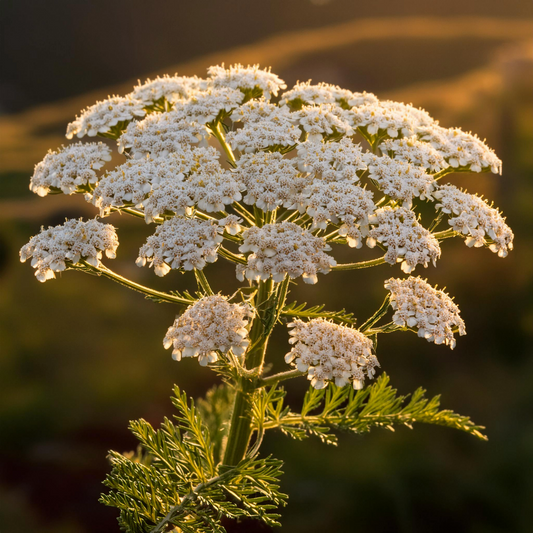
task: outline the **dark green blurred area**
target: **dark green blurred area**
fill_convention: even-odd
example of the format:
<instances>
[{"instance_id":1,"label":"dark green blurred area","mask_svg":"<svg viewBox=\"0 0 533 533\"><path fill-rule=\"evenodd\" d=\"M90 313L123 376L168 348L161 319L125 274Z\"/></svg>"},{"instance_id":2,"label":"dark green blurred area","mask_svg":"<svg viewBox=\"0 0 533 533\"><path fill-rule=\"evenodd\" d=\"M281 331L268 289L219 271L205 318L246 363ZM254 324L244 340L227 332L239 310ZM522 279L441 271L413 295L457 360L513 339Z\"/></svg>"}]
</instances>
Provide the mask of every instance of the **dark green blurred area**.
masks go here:
<instances>
[{"instance_id":1,"label":"dark green blurred area","mask_svg":"<svg viewBox=\"0 0 533 533\"><path fill-rule=\"evenodd\" d=\"M337 449L310 439L301 444L275 433L267 436L263 451L286 461L282 489L290 495L289 506L283 510L283 530L293 533L332 531L414 532L525 533L532 532L533 486L533 88L531 55L502 51L498 61L506 82L491 94L481 94L470 107L455 108L444 103L428 109L446 126L459 126L485 137L504 162L504 176L486 175L454 176L453 182L493 199L515 232L515 250L504 260L485 249L468 249L460 240L445 241L438 267L416 272L453 295L467 325L468 336L460 338L454 352L403 332L380 338L377 357L402 395L422 386L432 395L442 393L442 406L472 417L475 422L487 426L488 444L445 428L420 426L391 433L382 429L363 436L343 436ZM43 226L61 223L65 217L87 216L94 212L80 198L36 199L26 190L33 161L26 172L0 173L0 533L109 533L117 531L115 512L96 503L107 467L105 456L108 449L126 451L137 445L126 429L128 420L142 417L157 425L171 410L169 396L174 382L193 396L202 396L215 381L214 375L191 359L176 364L161 343L178 310L171 305L154 303L107 280L72 272L41 285L35 279L31 267L18 262L18 249ZM344 73L347 88L382 93L427 80L450 79L489 65L502 44L496 41L428 42L401 40L353 49L335 49L300 59L282 74L291 83L300 78L330 81L331 72ZM321 277L317 285L296 288L289 298L353 311L361 323L378 307L384 296L383 281L402 272L387 265L366 271L344 272ZM137 249L153 229L142 222L115 215L108 220L119 228L118 259L107 264L115 270L142 283L165 289L195 289L191 276L172 273L160 280L151 270L134 267ZM256 39L277 30L336 23L358 15L354 2L333 1L325 5L295 1L306 14L300 24L279 23L258 33ZM528 1L507 4L466 2L429 12L435 15L462 15L461 4L470 14L533 18ZM205 270L215 289L230 292L236 285L233 268L221 260ZM282 368L287 336L281 326L269 353L277 368ZM201 11L188 6L181 19L174 9L176 29L194 39L193 29L183 30ZM297 404L308 386L304 379L288 384L291 402ZM207 7L202 13L212 26L239 24L228 12L217 21ZM349 261L370 257L370 251L345 250L337 254L337 259ZM63 82L55 95L63 97L83 90L73 74L70 90ZM148 62L149 49L139 55L139 73L165 65ZM420 2L408 2L396 15L422 15ZM385 15L390 2L381 2L372 10L365 6L363 15ZM241 40L232 35L229 45L254 41L249 26ZM203 43L197 54L225 47L223 42ZM269 20L284 20L281 5L279 12L268 14ZM183 50L167 59L181 61ZM239 1L230 4L238 14Z\"/></svg>"}]
</instances>

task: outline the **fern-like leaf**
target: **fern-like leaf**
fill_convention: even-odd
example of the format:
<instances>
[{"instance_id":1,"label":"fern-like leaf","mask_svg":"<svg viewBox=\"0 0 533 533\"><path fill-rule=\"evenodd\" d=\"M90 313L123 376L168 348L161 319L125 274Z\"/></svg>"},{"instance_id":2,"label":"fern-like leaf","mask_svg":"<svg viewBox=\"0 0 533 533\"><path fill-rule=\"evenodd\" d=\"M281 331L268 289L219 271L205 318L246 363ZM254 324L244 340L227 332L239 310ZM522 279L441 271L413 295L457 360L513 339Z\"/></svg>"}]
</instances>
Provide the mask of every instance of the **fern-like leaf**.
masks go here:
<instances>
[{"instance_id":1,"label":"fern-like leaf","mask_svg":"<svg viewBox=\"0 0 533 533\"><path fill-rule=\"evenodd\" d=\"M371 385L360 391L355 391L349 387L337 387L332 384L326 389L318 390L311 387L305 396L300 414L296 413L285 407L283 401L284 392L276 388L276 394L268 390L262 394L272 398L262 410L264 417L260 424L256 421L256 427L261 426L262 430L278 428L285 434L300 440L310 435L315 435L328 444L336 444L336 437L331 432L337 430L359 433L367 432L374 427L383 427L393 431L395 426L406 426L411 428L415 422L445 426L461 430L486 441L486 436L481 432L484 428L473 423L469 417L463 416L448 410L440 410L440 397L425 398L425 389L418 388L410 397L397 395L397 391L389 385L389 377L384 373Z\"/></svg>"}]
</instances>

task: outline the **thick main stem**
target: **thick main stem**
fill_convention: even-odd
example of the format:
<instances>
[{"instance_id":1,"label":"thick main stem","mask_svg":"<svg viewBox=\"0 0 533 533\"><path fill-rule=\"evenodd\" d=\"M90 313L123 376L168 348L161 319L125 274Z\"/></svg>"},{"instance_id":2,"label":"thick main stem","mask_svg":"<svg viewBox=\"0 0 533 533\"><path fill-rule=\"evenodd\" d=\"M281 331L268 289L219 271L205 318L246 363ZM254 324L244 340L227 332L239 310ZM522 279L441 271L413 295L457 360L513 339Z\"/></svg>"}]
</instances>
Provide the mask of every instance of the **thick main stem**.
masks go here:
<instances>
[{"instance_id":1,"label":"thick main stem","mask_svg":"<svg viewBox=\"0 0 533 533\"><path fill-rule=\"evenodd\" d=\"M251 405L253 393L257 387L256 380L248 377L241 377L239 387L236 393L228 438L223 463L232 466L238 464L244 457L248 448L252 432L252 418ZM246 365L249 370L256 370L257 376L260 376L270 332L269 326L265 327L268 323L268 316L272 311L271 306L273 302L270 299L272 295L272 280L260 281L255 303L256 313L250 332L250 348L246 356Z\"/></svg>"}]
</instances>

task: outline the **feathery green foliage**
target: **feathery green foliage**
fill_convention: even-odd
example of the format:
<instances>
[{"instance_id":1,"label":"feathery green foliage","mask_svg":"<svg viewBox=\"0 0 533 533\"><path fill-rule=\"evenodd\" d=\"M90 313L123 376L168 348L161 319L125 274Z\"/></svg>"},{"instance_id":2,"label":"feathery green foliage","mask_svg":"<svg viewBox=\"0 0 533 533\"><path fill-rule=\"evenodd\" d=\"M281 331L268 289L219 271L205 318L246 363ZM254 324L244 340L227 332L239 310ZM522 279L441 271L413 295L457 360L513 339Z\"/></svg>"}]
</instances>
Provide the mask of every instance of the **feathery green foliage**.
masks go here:
<instances>
[{"instance_id":1,"label":"feathery green foliage","mask_svg":"<svg viewBox=\"0 0 533 533\"><path fill-rule=\"evenodd\" d=\"M436 396L431 399L424 398L425 390L419 387L410 397L397 395L397 391L389 385L389 377L384 373L371 385L362 390L356 391L349 387L337 387L332 384L325 389L318 390L310 387L304 398L301 413L294 413L284 402L286 393L283 389L274 387L262 391L256 402L254 410L256 427L261 431L278 428L285 434L300 440L310 435L318 436L326 444L337 444L337 437L330 431L337 430L364 433L375 427L383 427L393 431L395 426L405 426L412 428L413 423L422 423L446 426L464 431L483 440L488 439L480 432L485 428L475 425L468 417L459 415L449 410L440 410L440 397Z\"/></svg>"},{"instance_id":2,"label":"feathery green foliage","mask_svg":"<svg viewBox=\"0 0 533 533\"><path fill-rule=\"evenodd\" d=\"M348 313L343 309L339 311L325 311L324 309L325 305L317 305L306 308L307 303L298 304L298 302L294 302L282 308L280 316L291 317L302 319L308 319L323 318L339 324L352 325L356 323L353 313Z\"/></svg>"},{"instance_id":3,"label":"feathery green foliage","mask_svg":"<svg viewBox=\"0 0 533 533\"><path fill-rule=\"evenodd\" d=\"M140 450L135 454L122 455L111 451L110 458L113 469L104 482L111 491L101 497L101 501L120 510L119 524L122 530L128 533L166 532L175 527L184 532L225 532L220 522L221 517L235 518L246 517L258 518L270 525L277 525L278 514L273 510L285 503L286 496L279 491L278 480L281 474L282 462L271 458L246 457L235 466L226 468L218 464L215 458L217 442L212 442L210 430L200 417L201 410L210 417L215 428L215 417L220 420L224 417L203 405L199 410L176 386L172 400L177 412L173 421L165 419L158 431L145 420L134 421L129 426L140 443ZM211 399L220 399L224 394L220 388L212 393Z\"/></svg>"}]
</instances>

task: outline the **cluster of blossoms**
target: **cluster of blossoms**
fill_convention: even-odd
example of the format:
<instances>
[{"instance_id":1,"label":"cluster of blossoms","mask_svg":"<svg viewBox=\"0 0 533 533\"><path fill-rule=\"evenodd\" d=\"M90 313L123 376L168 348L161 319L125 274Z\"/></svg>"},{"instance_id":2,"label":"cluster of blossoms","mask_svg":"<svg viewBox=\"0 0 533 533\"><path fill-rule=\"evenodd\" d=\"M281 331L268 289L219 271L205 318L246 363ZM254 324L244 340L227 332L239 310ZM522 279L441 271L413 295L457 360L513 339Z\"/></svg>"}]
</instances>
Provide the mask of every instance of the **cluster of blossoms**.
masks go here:
<instances>
[{"instance_id":1,"label":"cluster of blossoms","mask_svg":"<svg viewBox=\"0 0 533 533\"><path fill-rule=\"evenodd\" d=\"M459 314L459 308L445 292L436 289L420 278L410 277L406 279L399 279L391 278L385 282L385 287L390 291L391 305L394 310L393 321L397 326L412 328L418 330L418 336L436 344L448 344L452 350L456 344L454 336L455 330L461 335L466 334L465 325Z\"/></svg>"},{"instance_id":2,"label":"cluster of blossoms","mask_svg":"<svg viewBox=\"0 0 533 533\"><path fill-rule=\"evenodd\" d=\"M136 262L138 266L145 266L147 262L154 267L155 274L162 277L169 273L171 269L202 270L207 263L211 263L217 260L217 249L224 238L220 235L223 228L213 222L175 217L164 222L139 250L139 256Z\"/></svg>"},{"instance_id":3,"label":"cluster of blossoms","mask_svg":"<svg viewBox=\"0 0 533 533\"><path fill-rule=\"evenodd\" d=\"M223 64L220 66L213 66L208 69L208 76L214 87L227 87L239 90L245 94L255 91L260 91L260 93L266 100L270 100L271 96L277 96L280 89L286 89L286 84L276 75L269 70L261 70L258 64L248 68L238 64L230 66L229 69L225 69Z\"/></svg>"},{"instance_id":4,"label":"cluster of blossoms","mask_svg":"<svg viewBox=\"0 0 533 533\"><path fill-rule=\"evenodd\" d=\"M383 244L387 249L384 259L391 265L401 261L401 267L404 272L409 273L413 271L419 263L427 267L430 261L435 265L436 261L441 256L441 250L437 239L419 223L414 212L405 208L396 208L386 207L377 210L368 220L372 225L367 242L368 246L373 247L377 243Z\"/></svg>"},{"instance_id":5,"label":"cluster of blossoms","mask_svg":"<svg viewBox=\"0 0 533 533\"><path fill-rule=\"evenodd\" d=\"M432 199L432 193L436 187L436 183L432 175L427 174L424 168L391 158L385 155L381 157L373 156L369 161L369 177L375 181L383 192L391 198L395 200L401 200L404 206L410 208L415 197L422 199Z\"/></svg>"},{"instance_id":6,"label":"cluster of blossoms","mask_svg":"<svg viewBox=\"0 0 533 533\"><path fill-rule=\"evenodd\" d=\"M37 164L30 182L30 190L40 196L45 196L52 190L59 190L65 194L72 194L81 190L83 186L93 185L98 182L98 177L95 171L101 169L107 161L111 161L111 151L104 143L77 143L62 148L57 151L50 151L41 162Z\"/></svg>"},{"instance_id":7,"label":"cluster of blossoms","mask_svg":"<svg viewBox=\"0 0 533 533\"><path fill-rule=\"evenodd\" d=\"M386 139L380 145L380 149L384 154L388 154L396 160L412 164L431 172L438 172L448 167L449 165L442 154L435 149L430 143L421 141L415 136L411 137L406 137L399 139Z\"/></svg>"},{"instance_id":8,"label":"cluster of blossoms","mask_svg":"<svg viewBox=\"0 0 533 533\"><path fill-rule=\"evenodd\" d=\"M80 117L68 125L66 135L67 139L72 139L75 134L79 138L86 135L93 137L97 135L106 133L112 128L122 123L127 123L136 118L143 118L146 114L143 101L128 97L121 97L115 96L106 100L98 102L92 106L83 111Z\"/></svg>"},{"instance_id":9,"label":"cluster of blossoms","mask_svg":"<svg viewBox=\"0 0 533 533\"><path fill-rule=\"evenodd\" d=\"M309 80L308 82L298 83L290 90L284 93L280 101L280 105L287 105L294 109L301 109L302 106L307 105L338 104L341 108L346 109L366 104L377 103L378 101L377 97L371 93L359 93L350 91L331 84L321 83L313 85Z\"/></svg>"},{"instance_id":10,"label":"cluster of blossoms","mask_svg":"<svg viewBox=\"0 0 533 533\"><path fill-rule=\"evenodd\" d=\"M242 201L249 205L254 205L265 211L271 211L280 206L287 208L291 207L297 194L302 191L308 181L306 177L301 175L290 160L284 158L279 152L260 152L251 154L245 154L238 160L236 169L233 173L233 177L237 182L242 184L246 194Z\"/></svg>"},{"instance_id":11,"label":"cluster of blossoms","mask_svg":"<svg viewBox=\"0 0 533 533\"><path fill-rule=\"evenodd\" d=\"M359 181L359 176L367 167L364 155L360 144L354 144L352 140L348 138L344 138L338 142L317 143L307 141L297 146L298 164L299 170L303 173L308 173L313 178L322 182L346 181L355 182Z\"/></svg>"},{"instance_id":12,"label":"cluster of blossoms","mask_svg":"<svg viewBox=\"0 0 533 533\"><path fill-rule=\"evenodd\" d=\"M294 345L289 353L285 357L285 361L293 365L301 372L306 372L313 388L320 389L325 388L330 381L334 381L337 386L342 387L350 382L355 390L363 388L365 375L370 379L374 377L375 367L379 365L378 360L372 352L373 345L371 340L358 330L332 323L323 319L314 319L308 322L297 320L288 325L291 329L289 343Z\"/></svg>"},{"instance_id":13,"label":"cluster of blossoms","mask_svg":"<svg viewBox=\"0 0 533 533\"><path fill-rule=\"evenodd\" d=\"M20 258L23 263L28 259L32 259L31 264L36 270L35 275L40 282L55 278L55 272L61 272L67 269L67 263L78 264L82 259L92 266L98 266L104 251L108 258L114 258L119 244L115 229L112 225L100 223L96 220L85 221L72 219L65 222L65 224L41 230L39 234L31 238L29 242L20 251Z\"/></svg>"},{"instance_id":14,"label":"cluster of blossoms","mask_svg":"<svg viewBox=\"0 0 533 533\"><path fill-rule=\"evenodd\" d=\"M492 241L488 248L500 257L506 257L509 250L513 250L513 233L498 210L488 205L486 201L478 196L469 194L451 185L443 185L434 195L438 202L436 207L445 213L450 215L449 224L454 230L467 236L465 243L470 247L480 247L487 244L486 237Z\"/></svg>"},{"instance_id":15,"label":"cluster of blossoms","mask_svg":"<svg viewBox=\"0 0 533 533\"><path fill-rule=\"evenodd\" d=\"M424 127L432 127L435 123L428 113L421 109L417 109L412 106L397 102L389 101L380 101L366 104L353 108L353 125L363 129L368 136L379 135L379 137L387 137L395 138L401 136L407 137L416 134Z\"/></svg>"},{"instance_id":16,"label":"cluster of blossoms","mask_svg":"<svg viewBox=\"0 0 533 533\"><path fill-rule=\"evenodd\" d=\"M221 295L213 295L201 299L188 308L174 323L168 330L163 342L166 349L173 348L172 356L178 361L183 357L198 357L200 365L205 366L218 360L217 352L226 353L231 350L234 355L241 356L246 350L249 344L247 325L252 313L250 306L230 303Z\"/></svg>"},{"instance_id":17,"label":"cluster of blossoms","mask_svg":"<svg viewBox=\"0 0 533 533\"><path fill-rule=\"evenodd\" d=\"M210 135L203 125L187 120L182 112L172 111L166 113L159 113L150 115L143 120L130 123L118 140L118 153L128 152L135 158L142 158L149 154L164 156L172 152L181 151L184 145L199 143Z\"/></svg>"},{"instance_id":18,"label":"cluster of blossoms","mask_svg":"<svg viewBox=\"0 0 533 533\"><path fill-rule=\"evenodd\" d=\"M450 166L455 168L462 167L466 167L473 172L480 172L483 170L490 170L494 173L501 173L502 169L502 162L486 144L477 137L469 133L464 132L458 128L447 129L434 124L431 127L422 129L418 132L421 140L428 142L440 153L441 153Z\"/></svg>"},{"instance_id":19,"label":"cluster of blossoms","mask_svg":"<svg viewBox=\"0 0 533 533\"><path fill-rule=\"evenodd\" d=\"M111 160L111 149L103 143L77 143L48 154L36 167L29 188L42 197L50 192L83 193L104 217L121 210L158 226L140 249L136 265L151 265L159 277L174 269L201 270L220 255L236 264L237 279L258 282L271 280L276 283L300 277L312 284L336 266L330 243L385 248L383 260L410 273L419 265L435 264L441 253L438 240L457 232L465 236L467 246L487 246L503 258L512 249L513 234L500 213L483 199L437 181L452 170L501 172L501 162L482 140L459 129L444 129L422 109L325 84L299 83L289 90L278 76L257 66L211 66L206 77L163 76L138 85L126 97L113 97L86 109L67 127L67 138L100 135L116 141L120 162L112 171L101 172L104 163ZM377 363L370 340L359 331L319 319L291 324L293 348L285 359L309 376L313 386L323 388L329 381L361 388L365 377L372 377ZM174 346L174 357L198 356L202 365L214 361L220 351L241 355L248 345L246 325L251 311L245 306L230 304L219 295L201 299L178 319L165 338L165 346ZM83 259L98 269L103 252L113 258L118 242L114 227L95 221L69 220L65 225L44 230L21 249L21 261L31 257L41 282ZM394 322L401 327L415 328L426 339L454 346L453 331L465 332L454 302L417 278L387 281L395 311ZM423 227L415 211L421 199L429 202L437 212L431 231ZM434 234L444 214L448 214L450 230ZM372 148L366 151L357 141L363 137Z\"/></svg>"},{"instance_id":20,"label":"cluster of blossoms","mask_svg":"<svg viewBox=\"0 0 533 533\"><path fill-rule=\"evenodd\" d=\"M154 104L164 99L171 104L187 98L193 93L201 88L204 82L200 78L194 77L190 77L170 76L166 75L162 77L158 77L154 80L149 79L144 83L136 86L130 95L133 98L141 101L146 105Z\"/></svg>"},{"instance_id":21,"label":"cluster of blossoms","mask_svg":"<svg viewBox=\"0 0 533 533\"><path fill-rule=\"evenodd\" d=\"M313 236L310 232L291 222L284 222L280 224L268 224L260 228L255 226L242 232L244 242L239 249L242 253L252 252L247 259L247 266L237 265L238 278L242 281L246 278L255 281L268 279L272 276L273 281L280 282L288 275L293 279L301 276L306 283L313 284L318 281L317 273L329 273L332 266L336 265L335 260L324 252L332 249L323 239Z\"/></svg>"}]
</instances>

